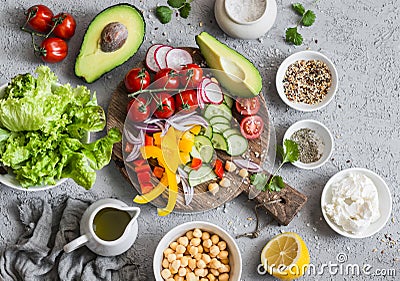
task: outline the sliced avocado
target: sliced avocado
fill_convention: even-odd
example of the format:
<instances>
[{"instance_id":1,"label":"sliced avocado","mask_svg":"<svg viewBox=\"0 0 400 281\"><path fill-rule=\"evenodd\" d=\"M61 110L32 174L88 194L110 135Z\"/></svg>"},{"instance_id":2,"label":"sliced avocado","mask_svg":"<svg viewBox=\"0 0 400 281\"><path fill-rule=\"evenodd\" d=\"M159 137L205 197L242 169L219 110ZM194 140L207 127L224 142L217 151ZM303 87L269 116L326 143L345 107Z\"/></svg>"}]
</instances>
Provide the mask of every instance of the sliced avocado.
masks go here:
<instances>
[{"instance_id":1,"label":"sliced avocado","mask_svg":"<svg viewBox=\"0 0 400 281\"><path fill-rule=\"evenodd\" d=\"M262 86L262 78L257 68L247 59L242 55L221 42L206 32L203 32L196 36L196 42L209 67L218 70L224 71L226 73L219 72L217 71L214 73L224 87L232 94L241 97L252 97L256 96L261 92Z\"/></svg>"},{"instance_id":2,"label":"sliced avocado","mask_svg":"<svg viewBox=\"0 0 400 281\"><path fill-rule=\"evenodd\" d=\"M84 36L79 55L77 56L75 66L75 74L79 77L83 78L87 83L92 83L106 73L125 62L135 54L141 45L144 39L145 29L145 21L140 11L135 7L129 4L124 3L112 6L105 9L96 16L89 25Z\"/></svg>"}]
</instances>

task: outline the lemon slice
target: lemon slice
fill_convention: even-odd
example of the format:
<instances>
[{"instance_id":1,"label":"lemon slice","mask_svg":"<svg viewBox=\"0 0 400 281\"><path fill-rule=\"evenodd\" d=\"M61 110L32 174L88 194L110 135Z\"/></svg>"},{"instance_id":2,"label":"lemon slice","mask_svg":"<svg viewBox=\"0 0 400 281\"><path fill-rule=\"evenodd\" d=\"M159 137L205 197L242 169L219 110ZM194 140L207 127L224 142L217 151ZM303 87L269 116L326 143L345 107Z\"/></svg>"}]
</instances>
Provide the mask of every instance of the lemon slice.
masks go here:
<instances>
[{"instance_id":1,"label":"lemon slice","mask_svg":"<svg viewBox=\"0 0 400 281\"><path fill-rule=\"evenodd\" d=\"M298 234L291 232L287 232L278 235L271 239L262 250L261 258L261 262L268 273L279 279L286 280L292 280L301 277L306 271L310 262L310 258L308 249L305 243Z\"/></svg>"}]
</instances>

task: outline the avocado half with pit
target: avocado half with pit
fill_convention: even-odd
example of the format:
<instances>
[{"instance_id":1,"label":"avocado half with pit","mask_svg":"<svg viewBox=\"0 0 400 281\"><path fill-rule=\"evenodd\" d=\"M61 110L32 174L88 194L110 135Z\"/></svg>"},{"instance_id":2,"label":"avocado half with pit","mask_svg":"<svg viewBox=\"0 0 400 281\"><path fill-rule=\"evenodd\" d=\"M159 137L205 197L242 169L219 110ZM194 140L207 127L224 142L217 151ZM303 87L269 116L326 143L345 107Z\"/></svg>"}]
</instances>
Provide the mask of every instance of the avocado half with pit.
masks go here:
<instances>
[{"instance_id":1,"label":"avocado half with pit","mask_svg":"<svg viewBox=\"0 0 400 281\"><path fill-rule=\"evenodd\" d=\"M145 22L142 14L137 8L129 4L124 3L112 6L107 8L98 14L90 23L84 36L78 57L76 58L75 69L76 76L83 78L87 83L92 83L106 73L125 62L135 54L141 45L144 39L145 29Z\"/></svg>"},{"instance_id":2,"label":"avocado half with pit","mask_svg":"<svg viewBox=\"0 0 400 281\"><path fill-rule=\"evenodd\" d=\"M223 71L224 72L215 71L214 74L225 88L232 94L239 97L248 97L248 98L256 96L262 91L262 78L257 68L246 58L241 54L219 41L217 39L206 32L203 32L196 36L196 42L207 64L210 68Z\"/></svg>"}]
</instances>

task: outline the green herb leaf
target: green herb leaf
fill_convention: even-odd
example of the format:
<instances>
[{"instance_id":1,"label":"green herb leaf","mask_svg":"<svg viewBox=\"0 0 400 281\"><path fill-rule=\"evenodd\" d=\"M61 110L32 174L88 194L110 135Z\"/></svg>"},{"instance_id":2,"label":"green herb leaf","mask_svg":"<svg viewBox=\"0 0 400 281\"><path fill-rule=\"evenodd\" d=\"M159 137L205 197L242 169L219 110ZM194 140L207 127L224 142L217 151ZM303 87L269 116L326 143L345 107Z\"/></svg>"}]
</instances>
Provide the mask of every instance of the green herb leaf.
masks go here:
<instances>
[{"instance_id":1,"label":"green herb leaf","mask_svg":"<svg viewBox=\"0 0 400 281\"><path fill-rule=\"evenodd\" d=\"M264 174L254 174L250 176L250 181L253 186L257 189L262 191L266 191L267 183L268 179L266 175Z\"/></svg>"},{"instance_id":2,"label":"green herb leaf","mask_svg":"<svg viewBox=\"0 0 400 281\"><path fill-rule=\"evenodd\" d=\"M301 21L304 26L310 26L315 22L316 16L314 12L310 10L307 10L303 16Z\"/></svg>"},{"instance_id":3,"label":"green herb leaf","mask_svg":"<svg viewBox=\"0 0 400 281\"><path fill-rule=\"evenodd\" d=\"M284 157L282 158L282 162L285 163L292 163L298 160L299 156L299 152L298 145L295 141L288 139L286 139L284 143L284 148L285 146L284 153Z\"/></svg>"},{"instance_id":4,"label":"green herb leaf","mask_svg":"<svg viewBox=\"0 0 400 281\"><path fill-rule=\"evenodd\" d=\"M286 41L292 43L296 45L301 45L303 41L303 39L302 35L298 33L297 29L297 25L296 27L290 28L289 27L286 31Z\"/></svg>"},{"instance_id":5,"label":"green herb leaf","mask_svg":"<svg viewBox=\"0 0 400 281\"><path fill-rule=\"evenodd\" d=\"M171 7L176 8L180 8L185 4L185 0L168 0L167 2Z\"/></svg>"},{"instance_id":6,"label":"green herb leaf","mask_svg":"<svg viewBox=\"0 0 400 281\"><path fill-rule=\"evenodd\" d=\"M281 191L281 189L285 188L285 185L283 180L281 176L275 176L273 177L272 177L267 186L267 189L271 191L275 191L277 192Z\"/></svg>"},{"instance_id":7,"label":"green herb leaf","mask_svg":"<svg viewBox=\"0 0 400 281\"><path fill-rule=\"evenodd\" d=\"M169 7L165 6L160 6L156 8L156 15L158 19L159 19L161 23L165 24L171 21L172 11Z\"/></svg>"},{"instance_id":8,"label":"green herb leaf","mask_svg":"<svg viewBox=\"0 0 400 281\"><path fill-rule=\"evenodd\" d=\"M303 16L305 12L305 10L304 6L300 3L294 3L296 4L292 4L292 6L293 10L297 12L299 15Z\"/></svg>"},{"instance_id":9,"label":"green herb leaf","mask_svg":"<svg viewBox=\"0 0 400 281\"><path fill-rule=\"evenodd\" d=\"M190 3L185 3L179 10L179 11L181 17L187 19L189 15L191 10L191 6Z\"/></svg>"}]
</instances>

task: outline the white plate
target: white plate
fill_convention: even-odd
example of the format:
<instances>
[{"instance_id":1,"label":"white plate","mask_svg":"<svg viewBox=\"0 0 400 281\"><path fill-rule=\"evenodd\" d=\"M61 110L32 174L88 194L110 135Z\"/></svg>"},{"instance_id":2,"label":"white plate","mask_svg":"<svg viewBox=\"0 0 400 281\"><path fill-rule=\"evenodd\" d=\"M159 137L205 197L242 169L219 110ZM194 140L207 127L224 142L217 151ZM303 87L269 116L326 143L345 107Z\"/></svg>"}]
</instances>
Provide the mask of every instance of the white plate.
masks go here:
<instances>
[{"instance_id":1,"label":"white plate","mask_svg":"<svg viewBox=\"0 0 400 281\"><path fill-rule=\"evenodd\" d=\"M385 225L389 219L392 209L392 199L390 191L386 183L379 175L372 171L364 168L351 168L339 172L330 178L326 184L323 190L321 198L321 206L323 215L326 221L331 228L336 232L346 237L353 238L365 238L373 235L381 230ZM370 178L374 183L377 189L379 200L379 208L381 216L377 221L369 225L367 229L363 232L356 234L350 233L344 230L342 227L335 224L333 220L326 214L325 207L327 203L331 202L332 198L332 184L340 181L350 173L354 173L354 172L363 174Z\"/></svg>"},{"instance_id":2,"label":"white plate","mask_svg":"<svg viewBox=\"0 0 400 281\"><path fill-rule=\"evenodd\" d=\"M317 135L321 137L324 143L324 150L321 157L318 161L310 163L303 163L299 161L294 162L293 165L299 168L304 169L314 169L320 167L326 163L330 158L332 154L334 146L334 142L332 134L326 126L319 122L314 120L302 120L295 123L287 129L284 135L283 140L289 139L295 132L303 128L307 128L315 131Z\"/></svg>"},{"instance_id":3,"label":"white plate","mask_svg":"<svg viewBox=\"0 0 400 281\"><path fill-rule=\"evenodd\" d=\"M279 95L283 102L290 107L300 111L308 112L315 111L321 109L329 104L333 98L336 92L338 84L338 76L336 68L330 59L324 55L318 52L314 51L302 51L293 54L284 60L280 66L277 73L276 78L276 87ZM290 65L299 60L319 60L325 63L329 68L331 72L332 77L332 81L331 86L327 94L321 102L317 104L311 105L304 103L296 103L291 101L287 98L284 90L283 83L284 77L287 69Z\"/></svg>"}]
</instances>

